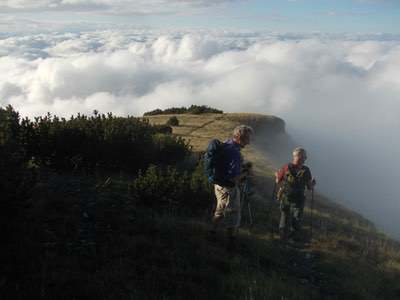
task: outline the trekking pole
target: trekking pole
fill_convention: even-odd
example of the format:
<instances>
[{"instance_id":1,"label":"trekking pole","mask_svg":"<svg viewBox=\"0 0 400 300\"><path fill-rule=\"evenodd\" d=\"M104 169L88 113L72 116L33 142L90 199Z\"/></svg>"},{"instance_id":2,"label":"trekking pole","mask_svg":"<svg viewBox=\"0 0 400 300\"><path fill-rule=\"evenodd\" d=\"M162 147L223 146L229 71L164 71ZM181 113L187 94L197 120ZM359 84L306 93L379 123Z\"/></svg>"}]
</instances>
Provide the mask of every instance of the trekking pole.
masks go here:
<instances>
[{"instance_id":1,"label":"trekking pole","mask_svg":"<svg viewBox=\"0 0 400 300\"><path fill-rule=\"evenodd\" d=\"M277 184L275 180L274 179L274 184L271 197L271 203L269 209L270 228L271 239L273 238L274 234L274 226L273 222L272 213L273 206L275 202L276 194Z\"/></svg>"},{"instance_id":2,"label":"trekking pole","mask_svg":"<svg viewBox=\"0 0 400 300\"><path fill-rule=\"evenodd\" d=\"M310 221L310 228L311 242L313 238L313 217L314 201L314 188L312 188L311 193L311 204Z\"/></svg>"},{"instance_id":3,"label":"trekking pole","mask_svg":"<svg viewBox=\"0 0 400 300\"><path fill-rule=\"evenodd\" d=\"M252 228L253 224L253 218L251 208L251 207L249 200L247 204L248 206L248 210L250 222L249 227Z\"/></svg>"},{"instance_id":4,"label":"trekking pole","mask_svg":"<svg viewBox=\"0 0 400 300\"><path fill-rule=\"evenodd\" d=\"M277 184L275 180L274 183L274 184L271 197L272 202L275 202L275 197Z\"/></svg>"},{"instance_id":5,"label":"trekking pole","mask_svg":"<svg viewBox=\"0 0 400 300\"><path fill-rule=\"evenodd\" d=\"M245 198L244 187L243 183L240 183L239 187L240 195L240 210L241 222L241 226L243 222L242 223L243 215L243 210Z\"/></svg>"},{"instance_id":6,"label":"trekking pole","mask_svg":"<svg viewBox=\"0 0 400 300\"><path fill-rule=\"evenodd\" d=\"M252 228L254 222L253 215L251 208L251 206L250 201L248 197L249 193L249 180L246 176L246 179L244 187L244 192L246 196L247 206L248 206L249 222L249 227Z\"/></svg>"},{"instance_id":7,"label":"trekking pole","mask_svg":"<svg viewBox=\"0 0 400 300\"><path fill-rule=\"evenodd\" d=\"M243 184L242 183L241 194L241 201L242 211L243 209L243 205L247 204L247 207L249 219L249 227L251 228L253 224L253 216L249 199L248 200L249 187L248 178L246 177Z\"/></svg>"}]
</instances>

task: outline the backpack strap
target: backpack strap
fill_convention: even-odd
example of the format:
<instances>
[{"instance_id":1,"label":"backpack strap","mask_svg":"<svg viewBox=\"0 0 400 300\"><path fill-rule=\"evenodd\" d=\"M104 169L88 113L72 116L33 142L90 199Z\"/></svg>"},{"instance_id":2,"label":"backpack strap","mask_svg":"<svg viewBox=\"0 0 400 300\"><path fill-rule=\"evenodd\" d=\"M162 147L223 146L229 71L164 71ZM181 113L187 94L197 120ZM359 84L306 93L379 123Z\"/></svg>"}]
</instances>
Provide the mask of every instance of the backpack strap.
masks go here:
<instances>
[{"instance_id":1,"label":"backpack strap","mask_svg":"<svg viewBox=\"0 0 400 300\"><path fill-rule=\"evenodd\" d=\"M288 173L293 176L293 177L298 178L298 177L300 174L305 172L306 170L307 169L303 166L299 169L296 171L293 164L289 162L288 167L287 173Z\"/></svg>"}]
</instances>

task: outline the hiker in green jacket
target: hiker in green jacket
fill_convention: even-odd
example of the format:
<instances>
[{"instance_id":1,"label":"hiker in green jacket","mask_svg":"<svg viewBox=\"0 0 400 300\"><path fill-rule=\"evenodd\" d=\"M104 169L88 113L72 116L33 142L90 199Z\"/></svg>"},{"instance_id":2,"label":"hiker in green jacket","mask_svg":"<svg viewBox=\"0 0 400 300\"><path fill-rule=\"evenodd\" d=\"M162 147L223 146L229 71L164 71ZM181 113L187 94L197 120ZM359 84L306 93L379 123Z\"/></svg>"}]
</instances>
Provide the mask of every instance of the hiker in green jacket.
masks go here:
<instances>
[{"instance_id":1,"label":"hiker in green jacket","mask_svg":"<svg viewBox=\"0 0 400 300\"><path fill-rule=\"evenodd\" d=\"M307 154L305 149L299 147L293 150L293 157L292 162L285 165L275 173L276 178L276 182L279 186L277 198L280 202L280 206L281 216L279 225L280 239L285 240L290 237L291 238L297 239L301 228L303 212L305 201L305 189L313 190L316 183L315 179L312 177L310 169L306 166L304 164L307 158Z\"/></svg>"}]
</instances>

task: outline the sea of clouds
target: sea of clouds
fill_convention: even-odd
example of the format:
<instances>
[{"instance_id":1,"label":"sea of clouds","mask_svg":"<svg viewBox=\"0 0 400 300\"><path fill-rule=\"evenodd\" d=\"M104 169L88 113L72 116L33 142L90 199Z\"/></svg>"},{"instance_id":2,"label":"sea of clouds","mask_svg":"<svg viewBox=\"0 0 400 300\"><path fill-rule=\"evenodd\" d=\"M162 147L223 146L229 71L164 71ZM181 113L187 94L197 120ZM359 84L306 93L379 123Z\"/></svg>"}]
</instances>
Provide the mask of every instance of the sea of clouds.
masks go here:
<instances>
[{"instance_id":1,"label":"sea of clouds","mask_svg":"<svg viewBox=\"0 0 400 300\"><path fill-rule=\"evenodd\" d=\"M91 113L96 109L102 112L110 111L122 115L140 115L148 110L194 104L205 104L231 112L258 112L278 115L287 121L287 129L296 141L309 149L310 163L318 180L320 190L375 221L379 227L400 238L400 227L396 223L400 210L400 187L398 183L400 166L399 150L400 112L400 38L382 35L362 36L337 36L260 33L204 30L168 31L122 28L81 32L52 32L4 35L0 40L0 106L12 105L24 116L34 117L49 112L64 116L79 113Z\"/></svg>"}]
</instances>

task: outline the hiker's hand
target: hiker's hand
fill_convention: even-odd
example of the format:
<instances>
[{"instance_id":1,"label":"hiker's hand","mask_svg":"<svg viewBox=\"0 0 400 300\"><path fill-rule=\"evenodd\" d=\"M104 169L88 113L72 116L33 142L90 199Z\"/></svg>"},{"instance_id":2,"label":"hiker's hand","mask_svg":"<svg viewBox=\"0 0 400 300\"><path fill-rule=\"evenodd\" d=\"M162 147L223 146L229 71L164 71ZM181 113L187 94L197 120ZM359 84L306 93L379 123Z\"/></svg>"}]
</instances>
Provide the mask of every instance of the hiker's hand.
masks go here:
<instances>
[{"instance_id":1,"label":"hiker's hand","mask_svg":"<svg viewBox=\"0 0 400 300\"><path fill-rule=\"evenodd\" d=\"M275 194L275 198L274 200L279 203L281 202L281 197L283 192L282 187L279 187Z\"/></svg>"},{"instance_id":2,"label":"hiker's hand","mask_svg":"<svg viewBox=\"0 0 400 300\"><path fill-rule=\"evenodd\" d=\"M275 182L278 183L279 183L278 176L278 172L276 172L274 173L275 177Z\"/></svg>"},{"instance_id":3,"label":"hiker's hand","mask_svg":"<svg viewBox=\"0 0 400 300\"><path fill-rule=\"evenodd\" d=\"M316 179L314 178L313 177L310 183L310 189L314 189L314 188L316 184Z\"/></svg>"},{"instance_id":4,"label":"hiker's hand","mask_svg":"<svg viewBox=\"0 0 400 300\"><path fill-rule=\"evenodd\" d=\"M252 163L250 162L248 162L243 164L241 170L241 174L247 176L251 174L252 172Z\"/></svg>"},{"instance_id":5,"label":"hiker's hand","mask_svg":"<svg viewBox=\"0 0 400 300\"><path fill-rule=\"evenodd\" d=\"M242 179L242 176L240 175L238 176L237 176L233 178L233 183L234 181L235 185L239 185Z\"/></svg>"}]
</instances>

